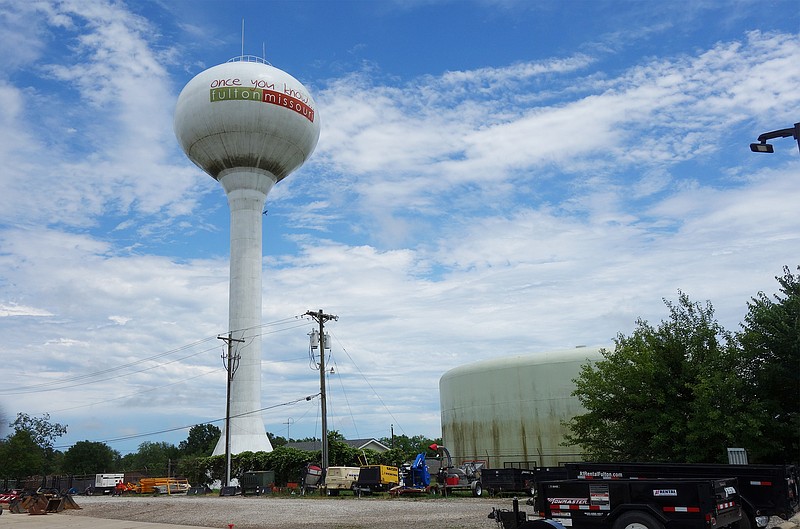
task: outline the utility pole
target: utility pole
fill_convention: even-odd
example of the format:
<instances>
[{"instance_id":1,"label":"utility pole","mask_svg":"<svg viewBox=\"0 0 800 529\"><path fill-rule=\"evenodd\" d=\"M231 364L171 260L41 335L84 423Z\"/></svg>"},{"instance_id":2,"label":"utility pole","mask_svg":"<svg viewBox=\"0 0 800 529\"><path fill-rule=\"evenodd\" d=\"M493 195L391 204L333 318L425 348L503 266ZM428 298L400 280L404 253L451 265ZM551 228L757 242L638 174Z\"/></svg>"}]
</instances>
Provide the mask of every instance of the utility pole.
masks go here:
<instances>
[{"instance_id":1,"label":"utility pole","mask_svg":"<svg viewBox=\"0 0 800 529\"><path fill-rule=\"evenodd\" d=\"M324 358L325 356L325 349L330 349L330 344L326 342L324 330L324 322L331 320L338 321L338 316L323 313L322 308L317 312L308 311L304 314L311 317L319 323L319 340L320 360L319 364L320 376L320 392L321 406L322 428L322 438L321 442L322 450L322 469L324 478L329 463L328 456L327 421L325 370ZM312 336L312 350L314 348Z\"/></svg>"},{"instance_id":2,"label":"utility pole","mask_svg":"<svg viewBox=\"0 0 800 529\"><path fill-rule=\"evenodd\" d=\"M238 368L240 357L239 353L233 355L232 346L233 342L243 343L246 340L240 339L233 339L230 331L227 336L218 336L217 338L227 343L227 350L222 354L223 364L227 372L227 387L226 410L225 435L225 447L226 463L225 486L230 486L231 460L230 440L231 434L230 429L231 385L235 373Z\"/></svg>"},{"instance_id":3,"label":"utility pole","mask_svg":"<svg viewBox=\"0 0 800 529\"><path fill-rule=\"evenodd\" d=\"M287 443L290 442L290 434L289 436L290 430L289 432L290 425L294 423L294 419L291 417L289 417L286 422L285 424L287 425L287 439L286 437Z\"/></svg>"}]
</instances>

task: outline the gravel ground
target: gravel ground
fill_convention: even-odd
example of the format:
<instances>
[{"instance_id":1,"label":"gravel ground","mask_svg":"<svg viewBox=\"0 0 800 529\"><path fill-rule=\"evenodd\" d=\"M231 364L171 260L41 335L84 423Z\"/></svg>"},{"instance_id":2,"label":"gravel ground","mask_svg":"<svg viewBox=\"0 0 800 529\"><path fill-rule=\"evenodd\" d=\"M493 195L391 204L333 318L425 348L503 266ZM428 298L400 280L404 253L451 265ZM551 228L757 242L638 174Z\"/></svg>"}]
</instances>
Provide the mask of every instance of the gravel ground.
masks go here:
<instances>
[{"instance_id":1,"label":"gravel ground","mask_svg":"<svg viewBox=\"0 0 800 529\"><path fill-rule=\"evenodd\" d=\"M112 497L108 496L74 497L81 510L64 510L61 515L162 523L226 529L231 524L237 529L291 529L306 528L347 529L397 529L419 527L429 527L439 529L498 529L498 524L487 516L495 508L512 510L513 498L431 497L361 497L344 496L336 498L284 496L277 495L220 497L215 495L201 496L165 495L160 497L146 496ZM767 528L800 529L800 514L787 521L772 517ZM520 497L520 509L532 515L533 509Z\"/></svg>"},{"instance_id":2,"label":"gravel ground","mask_svg":"<svg viewBox=\"0 0 800 529\"><path fill-rule=\"evenodd\" d=\"M497 529L497 524L487 516L495 508L512 509L512 498L474 498L470 497L428 498L400 497L396 498L343 496L336 498L271 496L221 497L214 495L202 496L167 495L159 497L111 496L73 497L82 509L63 511L59 516L77 516L186 525L227 529L228 524L234 524L235 529L294 529L299 528L354 529L395 529L411 527L434 527L438 529ZM520 510L532 511L532 507L526 506L521 498Z\"/></svg>"}]
</instances>

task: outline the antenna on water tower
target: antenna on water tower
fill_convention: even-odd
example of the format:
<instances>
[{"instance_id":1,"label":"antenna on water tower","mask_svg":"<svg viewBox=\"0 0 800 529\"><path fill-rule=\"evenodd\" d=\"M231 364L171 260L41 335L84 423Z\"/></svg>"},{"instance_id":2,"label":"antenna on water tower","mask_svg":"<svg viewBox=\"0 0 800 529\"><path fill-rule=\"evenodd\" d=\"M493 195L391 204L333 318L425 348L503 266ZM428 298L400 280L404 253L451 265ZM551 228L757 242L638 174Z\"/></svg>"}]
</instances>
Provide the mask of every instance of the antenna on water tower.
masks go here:
<instances>
[{"instance_id":1,"label":"antenna on water tower","mask_svg":"<svg viewBox=\"0 0 800 529\"><path fill-rule=\"evenodd\" d=\"M241 57L244 57L244 38L245 24L245 20L246 19L242 18L242 22L241 41Z\"/></svg>"}]
</instances>

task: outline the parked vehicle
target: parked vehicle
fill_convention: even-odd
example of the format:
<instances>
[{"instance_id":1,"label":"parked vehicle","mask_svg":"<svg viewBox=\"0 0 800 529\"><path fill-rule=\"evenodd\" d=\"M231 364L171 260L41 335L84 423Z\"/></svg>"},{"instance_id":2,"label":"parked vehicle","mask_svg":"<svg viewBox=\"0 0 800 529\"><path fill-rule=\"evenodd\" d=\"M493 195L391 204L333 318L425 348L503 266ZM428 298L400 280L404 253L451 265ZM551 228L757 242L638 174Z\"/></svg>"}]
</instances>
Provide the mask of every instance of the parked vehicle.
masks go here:
<instances>
[{"instance_id":1,"label":"parked vehicle","mask_svg":"<svg viewBox=\"0 0 800 529\"><path fill-rule=\"evenodd\" d=\"M325 478L325 485L328 495L333 496L337 496L343 490L354 490L360 474L360 467L328 467Z\"/></svg>"},{"instance_id":2,"label":"parked vehicle","mask_svg":"<svg viewBox=\"0 0 800 529\"><path fill-rule=\"evenodd\" d=\"M744 517L738 528L742 529L764 528L772 515L787 520L800 510L798 468L792 465L749 465L642 463L567 463L565 467L570 478L589 480L603 480L645 478L712 478L737 477Z\"/></svg>"},{"instance_id":3,"label":"parked vehicle","mask_svg":"<svg viewBox=\"0 0 800 529\"><path fill-rule=\"evenodd\" d=\"M598 480L574 479L538 482L534 505L540 517L558 522L563 526L575 529L625 529L634 527L638 529L704 529L736 527L743 516L736 478L702 479L635 479ZM527 525L521 524L519 529L524 529Z\"/></svg>"}]
</instances>

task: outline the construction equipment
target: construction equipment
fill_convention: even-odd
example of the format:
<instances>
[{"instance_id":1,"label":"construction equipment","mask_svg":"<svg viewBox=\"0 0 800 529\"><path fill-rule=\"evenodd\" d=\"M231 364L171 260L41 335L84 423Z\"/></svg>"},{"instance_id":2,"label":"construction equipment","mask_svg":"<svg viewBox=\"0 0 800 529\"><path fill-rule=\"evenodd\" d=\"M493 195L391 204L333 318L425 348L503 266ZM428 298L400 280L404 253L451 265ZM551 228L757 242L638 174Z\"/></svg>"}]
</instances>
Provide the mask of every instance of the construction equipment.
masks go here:
<instances>
[{"instance_id":1,"label":"construction equipment","mask_svg":"<svg viewBox=\"0 0 800 529\"><path fill-rule=\"evenodd\" d=\"M86 489L85 493L88 495L99 494L112 494L119 483L124 481L124 473L110 473L108 474L102 473L100 474L96 474L94 484Z\"/></svg>"},{"instance_id":2,"label":"construction equipment","mask_svg":"<svg viewBox=\"0 0 800 529\"><path fill-rule=\"evenodd\" d=\"M306 465L303 473L301 487L301 495L305 495L308 491L320 488L324 482L324 473L322 468L315 464L310 463Z\"/></svg>"},{"instance_id":3,"label":"construction equipment","mask_svg":"<svg viewBox=\"0 0 800 529\"><path fill-rule=\"evenodd\" d=\"M360 475L360 467L350 467L341 466L337 467L328 467L325 477L325 487L329 496L338 496L341 490L355 490L356 484Z\"/></svg>"},{"instance_id":4,"label":"construction equipment","mask_svg":"<svg viewBox=\"0 0 800 529\"><path fill-rule=\"evenodd\" d=\"M451 491L458 490L468 490L472 492L473 496L477 497L482 496L481 470L485 465L485 461L466 461L459 466L454 466L449 451L446 447L438 445L435 442L428 447L440 456L439 463L439 468L436 474L438 486L442 491L445 496Z\"/></svg>"},{"instance_id":5,"label":"construction equipment","mask_svg":"<svg viewBox=\"0 0 800 529\"><path fill-rule=\"evenodd\" d=\"M191 487L187 479L181 479L165 477L158 477L156 478L141 478L134 489L136 493L143 494L169 494L186 493Z\"/></svg>"},{"instance_id":6,"label":"construction equipment","mask_svg":"<svg viewBox=\"0 0 800 529\"><path fill-rule=\"evenodd\" d=\"M0 514L2 514L4 508L9 509L11 504L13 504L19 497L23 490L17 489L8 489L0 493Z\"/></svg>"},{"instance_id":7,"label":"construction equipment","mask_svg":"<svg viewBox=\"0 0 800 529\"><path fill-rule=\"evenodd\" d=\"M400 479L398 467L383 465L364 465L360 467L358 478L355 484L354 490L358 495L389 491L400 484Z\"/></svg>"},{"instance_id":8,"label":"construction equipment","mask_svg":"<svg viewBox=\"0 0 800 529\"><path fill-rule=\"evenodd\" d=\"M18 514L27 513L33 515L41 515L49 513L59 513L66 509L80 509L76 502L72 499L70 495L62 494L58 490L39 491L34 492L28 491L16 491L13 498L9 495L3 497L9 500L9 511L14 514Z\"/></svg>"},{"instance_id":9,"label":"construction equipment","mask_svg":"<svg viewBox=\"0 0 800 529\"><path fill-rule=\"evenodd\" d=\"M431 486L431 476L426 461L425 452L417 454L417 455L412 463L403 465L400 469L400 484L389 490L390 495L413 494L422 494L431 492L436 493L437 489L435 485Z\"/></svg>"}]
</instances>

